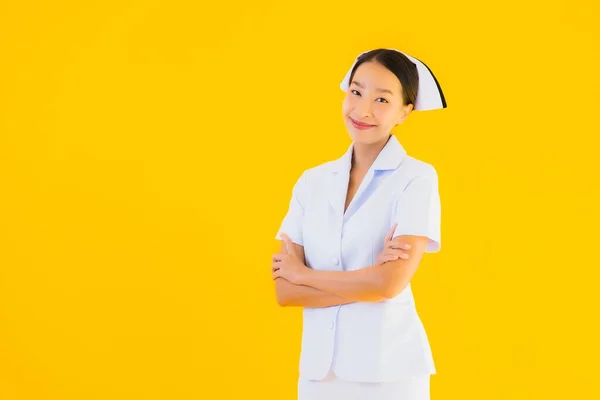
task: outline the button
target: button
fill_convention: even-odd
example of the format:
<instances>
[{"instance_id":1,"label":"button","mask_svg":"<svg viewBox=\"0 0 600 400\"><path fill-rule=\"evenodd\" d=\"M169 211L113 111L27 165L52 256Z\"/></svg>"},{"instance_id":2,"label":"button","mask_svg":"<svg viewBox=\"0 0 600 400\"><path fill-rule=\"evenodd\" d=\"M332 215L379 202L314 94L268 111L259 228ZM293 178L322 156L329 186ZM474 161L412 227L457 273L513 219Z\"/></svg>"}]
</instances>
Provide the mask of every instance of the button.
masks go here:
<instances>
[{"instance_id":1,"label":"button","mask_svg":"<svg viewBox=\"0 0 600 400\"><path fill-rule=\"evenodd\" d=\"M339 263L339 259L335 257L333 257L331 258L331 262L333 265L337 265Z\"/></svg>"},{"instance_id":2,"label":"button","mask_svg":"<svg viewBox=\"0 0 600 400\"><path fill-rule=\"evenodd\" d=\"M330 321L329 325L329 329L333 329L335 325L333 321Z\"/></svg>"}]
</instances>

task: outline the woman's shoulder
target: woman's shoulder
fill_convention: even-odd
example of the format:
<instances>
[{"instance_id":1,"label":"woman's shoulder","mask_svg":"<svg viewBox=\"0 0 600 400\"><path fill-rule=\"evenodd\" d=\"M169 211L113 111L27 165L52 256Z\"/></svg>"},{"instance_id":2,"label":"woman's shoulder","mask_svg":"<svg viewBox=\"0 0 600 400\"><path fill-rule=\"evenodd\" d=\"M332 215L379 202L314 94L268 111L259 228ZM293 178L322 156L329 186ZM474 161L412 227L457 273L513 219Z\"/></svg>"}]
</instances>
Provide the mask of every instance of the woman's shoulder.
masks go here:
<instances>
[{"instance_id":1,"label":"woman's shoulder","mask_svg":"<svg viewBox=\"0 0 600 400\"><path fill-rule=\"evenodd\" d=\"M319 164L308 167L304 169L301 175L303 177L308 181L313 182L321 181L323 179L343 170L343 160L339 159L332 160L326 161Z\"/></svg>"},{"instance_id":2,"label":"woman's shoulder","mask_svg":"<svg viewBox=\"0 0 600 400\"><path fill-rule=\"evenodd\" d=\"M437 170L435 166L431 163L407 154L402 162L399 167L399 172L401 172L401 175L408 175L412 178L416 178L424 176L434 177L437 178Z\"/></svg>"},{"instance_id":3,"label":"woman's shoulder","mask_svg":"<svg viewBox=\"0 0 600 400\"><path fill-rule=\"evenodd\" d=\"M315 177L327 175L336 172L340 171L340 160L330 160L314 166L305 169L305 173L310 176L314 176Z\"/></svg>"},{"instance_id":4,"label":"woman's shoulder","mask_svg":"<svg viewBox=\"0 0 600 400\"><path fill-rule=\"evenodd\" d=\"M315 165L303 169L297 177L294 187L294 191L299 195L302 196L318 187L322 186L328 182L327 177L332 175L337 170L339 170L338 160L331 160Z\"/></svg>"}]
</instances>

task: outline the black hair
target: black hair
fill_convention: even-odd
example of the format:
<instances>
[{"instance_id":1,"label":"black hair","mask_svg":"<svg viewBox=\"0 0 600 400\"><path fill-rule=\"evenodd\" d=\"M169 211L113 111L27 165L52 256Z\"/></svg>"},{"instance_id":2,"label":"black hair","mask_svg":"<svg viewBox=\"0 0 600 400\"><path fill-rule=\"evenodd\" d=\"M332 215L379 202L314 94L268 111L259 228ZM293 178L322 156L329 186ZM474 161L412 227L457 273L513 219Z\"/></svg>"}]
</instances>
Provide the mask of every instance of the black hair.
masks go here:
<instances>
[{"instance_id":1,"label":"black hair","mask_svg":"<svg viewBox=\"0 0 600 400\"><path fill-rule=\"evenodd\" d=\"M416 65L402 53L394 50L380 48L372 50L359 56L352 70L349 78L348 85L352 82L353 77L358 67L365 62L376 61L392 72L399 80L401 84L404 105L415 104L418 91L419 77Z\"/></svg>"}]
</instances>

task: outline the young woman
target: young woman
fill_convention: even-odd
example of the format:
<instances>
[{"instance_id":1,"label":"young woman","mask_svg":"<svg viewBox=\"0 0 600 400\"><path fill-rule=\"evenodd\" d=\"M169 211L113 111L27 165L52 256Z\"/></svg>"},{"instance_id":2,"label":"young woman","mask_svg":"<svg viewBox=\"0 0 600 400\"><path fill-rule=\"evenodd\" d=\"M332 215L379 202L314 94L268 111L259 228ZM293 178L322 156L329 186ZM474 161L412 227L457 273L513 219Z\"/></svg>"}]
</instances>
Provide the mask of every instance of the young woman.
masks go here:
<instances>
[{"instance_id":1,"label":"young woman","mask_svg":"<svg viewBox=\"0 0 600 400\"><path fill-rule=\"evenodd\" d=\"M336 160L305 170L294 186L289 208L276 237L282 241L281 252L273 256L272 276L275 281L277 298L281 306L303 306L303 330L298 389L298 400L429 400L429 380L435 369L427 336L416 310L410 282L424 254L440 251L441 211L437 172L433 165L409 156L391 131L394 127L403 123L413 110L428 110L446 107L445 99L437 81L427 66L417 59L393 49L377 49L359 55L340 86L346 93L342 109L344 122L352 141L346 153Z\"/></svg>"}]
</instances>

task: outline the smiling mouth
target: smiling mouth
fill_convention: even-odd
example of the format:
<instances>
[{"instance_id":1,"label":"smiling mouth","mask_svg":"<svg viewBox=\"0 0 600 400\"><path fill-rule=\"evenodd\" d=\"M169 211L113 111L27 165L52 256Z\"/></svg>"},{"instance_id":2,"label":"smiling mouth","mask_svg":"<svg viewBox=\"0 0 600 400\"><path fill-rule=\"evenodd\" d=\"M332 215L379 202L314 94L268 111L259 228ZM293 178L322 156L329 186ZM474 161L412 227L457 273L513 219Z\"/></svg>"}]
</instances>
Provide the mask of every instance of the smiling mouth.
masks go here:
<instances>
[{"instance_id":1,"label":"smiling mouth","mask_svg":"<svg viewBox=\"0 0 600 400\"><path fill-rule=\"evenodd\" d=\"M354 127L358 129L363 130L370 129L376 126L376 125L367 124L362 122L357 121L350 117L350 119Z\"/></svg>"}]
</instances>

